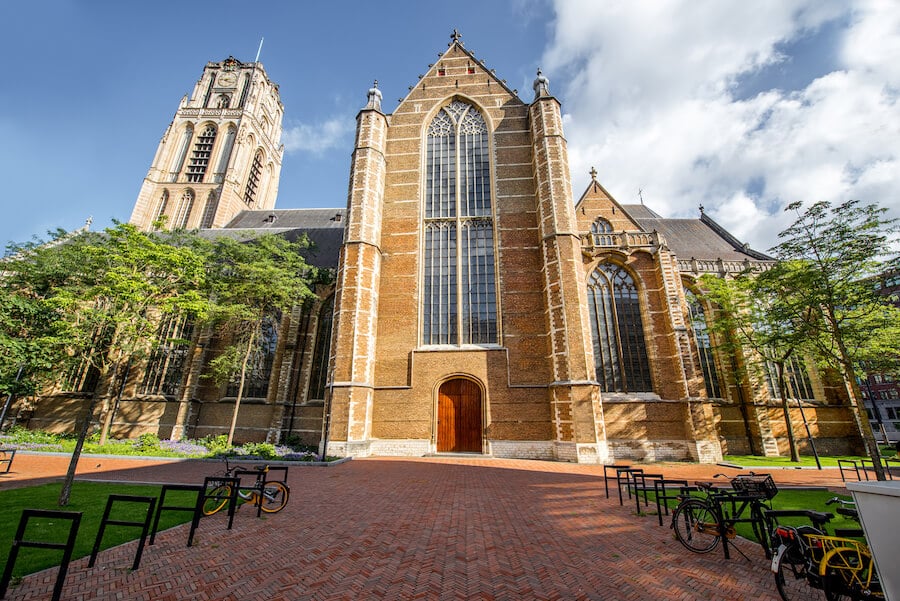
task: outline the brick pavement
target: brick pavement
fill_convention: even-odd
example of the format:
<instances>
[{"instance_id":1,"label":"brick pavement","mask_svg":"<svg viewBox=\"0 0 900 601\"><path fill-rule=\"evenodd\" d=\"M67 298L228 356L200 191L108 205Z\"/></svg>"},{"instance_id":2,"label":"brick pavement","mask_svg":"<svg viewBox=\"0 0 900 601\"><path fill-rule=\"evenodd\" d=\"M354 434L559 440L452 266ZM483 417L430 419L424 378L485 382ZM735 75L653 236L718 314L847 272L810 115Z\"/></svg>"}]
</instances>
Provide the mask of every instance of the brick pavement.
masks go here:
<instances>
[{"instance_id":1,"label":"brick pavement","mask_svg":"<svg viewBox=\"0 0 900 601\"><path fill-rule=\"evenodd\" d=\"M683 549L667 527L658 527L655 515L639 516L603 494L602 467L544 462L453 457L412 459L370 458L327 468L295 467L290 471L291 501L283 512L258 520L253 511L239 511L232 531L225 530L226 516L218 515L202 520L193 548L186 548L187 525L160 534L155 545L146 549L139 570L129 571L136 542L102 552L94 568L87 568L87 558L71 564L62 597L72 600L188 600L497 599L580 599L631 600L658 599L777 600L768 566L758 546L740 543L749 560L736 554L726 563L720 551L698 556ZM218 468L214 463L199 461L174 462L84 457L79 478L159 482L195 482ZM62 474L66 458L19 454L11 477L0 479L0 488ZM56 574L54 568L26 578L6 594L9 600L49 600ZM778 483L841 485L836 470L779 470L773 473ZM672 477L707 478L724 469L716 466L657 464L652 469Z\"/></svg>"}]
</instances>

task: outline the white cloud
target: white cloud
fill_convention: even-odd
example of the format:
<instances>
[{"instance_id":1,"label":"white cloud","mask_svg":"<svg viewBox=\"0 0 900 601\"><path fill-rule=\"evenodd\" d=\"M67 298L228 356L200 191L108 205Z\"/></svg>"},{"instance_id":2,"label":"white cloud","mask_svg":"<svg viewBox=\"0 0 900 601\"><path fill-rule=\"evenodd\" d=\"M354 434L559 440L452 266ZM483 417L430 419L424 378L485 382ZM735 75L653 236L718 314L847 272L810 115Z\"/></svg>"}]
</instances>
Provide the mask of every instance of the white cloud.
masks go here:
<instances>
[{"instance_id":1,"label":"white cloud","mask_svg":"<svg viewBox=\"0 0 900 601\"><path fill-rule=\"evenodd\" d=\"M315 154L321 154L328 150L335 148L345 148L347 144L347 136L354 130L355 122L352 118L336 117L321 123L294 125L285 129L282 135L282 142L287 152L303 151Z\"/></svg>"},{"instance_id":2,"label":"white cloud","mask_svg":"<svg viewBox=\"0 0 900 601\"><path fill-rule=\"evenodd\" d=\"M640 188L646 205L668 216L696 216L698 204L739 238L764 251L776 242L776 234L791 221L781 208L794 200L839 202L852 198L889 207L900 216L900 105L900 4L886 0L855 3L850 11L844 3L807 0L758 2L681 0L624 2L557 0L553 40L544 57L545 72L551 79L551 89L562 99L576 197L587 184L590 167L597 166L600 180L621 203L637 203ZM768 68L800 69L783 50L793 41L815 34L822 25L840 23L837 48L826 48L838 63L827 73L797 74L796 80L806 82L795 91L765 90L750 98L736 98L735 91L741 78Z\"/></svg>"}]
</instances>

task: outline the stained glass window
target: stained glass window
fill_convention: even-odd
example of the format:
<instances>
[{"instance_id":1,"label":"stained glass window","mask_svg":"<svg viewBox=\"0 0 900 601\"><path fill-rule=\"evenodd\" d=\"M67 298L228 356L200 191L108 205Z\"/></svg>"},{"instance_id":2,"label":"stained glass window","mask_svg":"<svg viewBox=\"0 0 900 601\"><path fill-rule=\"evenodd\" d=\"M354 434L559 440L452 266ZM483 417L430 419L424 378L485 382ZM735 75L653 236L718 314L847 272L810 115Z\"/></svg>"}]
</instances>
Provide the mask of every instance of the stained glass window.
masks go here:
<instances>
[{"instance_id":1,"label":"stained glass window","mask_svg":"<svg viewBox=\"0 0 900 601\"><path fill-rule=\"evenodd\" d=\"M686 289L685 294L690 316L690 323L701 369L704 379L707 394L708 398L722 398L714 358L713 349L705 313L703 305L693 292Z\"/></svg>"},{"instance_id":2,"label":"stained glass window","mask_svg":"<svg viewBox=\"0 0 900 601\"><path fill-rule=\"evenodd\" d=\"M488 127L482 114L469 104L456 100L441 110L428 127L426 145L426 174L424 208L423 343L429 345L494 344L498 339L493 229Z\"/></svg>"},{"instance_id":3,"label":"stained glass window","mask_svg":"<svg viewBox=\"0 0 900 601\"><path fill-rule=\"evenodd\" d=\"M588 296L595 361L596 376L603 392L646 392L653 391L646 349L637 288L632 277L622 267L611 264L600 264L588 280Z\"/></svg>"}]
</instances>

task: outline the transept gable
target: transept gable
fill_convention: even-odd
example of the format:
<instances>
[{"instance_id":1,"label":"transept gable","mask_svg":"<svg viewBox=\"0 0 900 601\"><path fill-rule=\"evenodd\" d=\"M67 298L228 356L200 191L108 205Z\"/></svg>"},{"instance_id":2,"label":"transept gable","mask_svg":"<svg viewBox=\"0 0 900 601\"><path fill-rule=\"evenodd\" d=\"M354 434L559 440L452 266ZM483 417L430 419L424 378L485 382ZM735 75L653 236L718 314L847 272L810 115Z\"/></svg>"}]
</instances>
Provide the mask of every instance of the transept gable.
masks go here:
<instances>
[{"instance_id":1,"label":"transept gable","mask_svg":"<svg viewBox=\"0 0 900 601\"><path fill-rule=\"evenodd\" d=\"M576 204L576 214L580 231L585 234L591 231L591 226L600 219L609 224L610 231L614 232L631 231L642 231L643 229L636 220L631 217L623 206L598 182L596 170L592 169L591 173L592 179L584 192Z\"/></svg>"}]
</instances>

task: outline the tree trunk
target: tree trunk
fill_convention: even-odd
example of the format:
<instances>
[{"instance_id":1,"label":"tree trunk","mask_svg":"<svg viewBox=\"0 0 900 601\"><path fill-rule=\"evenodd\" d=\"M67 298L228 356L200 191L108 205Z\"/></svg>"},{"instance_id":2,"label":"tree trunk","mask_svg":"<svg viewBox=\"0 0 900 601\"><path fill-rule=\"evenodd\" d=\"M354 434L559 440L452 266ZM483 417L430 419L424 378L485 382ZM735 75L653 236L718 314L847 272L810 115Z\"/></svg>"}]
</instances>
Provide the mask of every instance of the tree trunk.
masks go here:
<instances>
[{"instance_id":1,"label":"tree trunk","mask_svg":"<svg viewBox=\"0 0 900 601\"><path fill-rule=\"evenodd\" d=\"M63 507L68 505L72 487L78 463L92 420L93 414L97 399L95 390L92 396L84 415L70 462L63 483L58 501L58 506Z\"/></svg>"},{"instance_id":2,"label":"tree trunk","mask_svg":"<svg viewBox=\"0 0 900 601\"><path fill-rule=\"evenodd\" d=\"M778 386L782 402L782 406L787 434L789 443L790 454L792 462L799 462L800 459L796 444L792 422L790 415L788 400L787 388L784 375L784 364L779 362L775 362L777 370Z\"/></svg>"},{"instance_id":3,"label":"tree trunk","mask_svg":"<svg viewBox=\"0 0 900 601\"><path fill-rule=\"evenodd\" d=\"M231 423L227 439L227 445L232 446L234 434L236 427L237 419L245 382L247 365L254 346L256 335L255 330L249 338L244 358L242 362L240 380Z\"/></svg>"},{"instance_id":4,"label":"tree trunk","mask_svg":"<svg viewBox=\"0 0 900 601\"><path fill-rule=\"evenodd\" d=\"M844 365L842 369L842 377L848 397L851 413L858 431L862 439L867 453L872 462L877 480L882 481L887 480L883 467L879 450L867 417L862 414L853 370Z\"/></svg>"},{"instance_id":5,"label":"tree trunk","mask_svg":"<svg viewBox=\"0 0 900 601\"><path fill-rule=\"evenodd\" d=\"M833 309L830 306L825 314L834 340L837 346L839 354L839 362L842 380L846 390L852 415L869 457L872 461L877 480L884 481L886 478L877 444L868 419L862 412L859 390L855 375L855 366L850 356L841 334Z\"/></svg>"}]
</instances>

